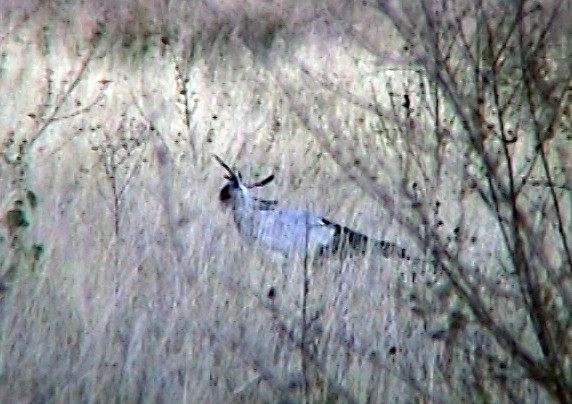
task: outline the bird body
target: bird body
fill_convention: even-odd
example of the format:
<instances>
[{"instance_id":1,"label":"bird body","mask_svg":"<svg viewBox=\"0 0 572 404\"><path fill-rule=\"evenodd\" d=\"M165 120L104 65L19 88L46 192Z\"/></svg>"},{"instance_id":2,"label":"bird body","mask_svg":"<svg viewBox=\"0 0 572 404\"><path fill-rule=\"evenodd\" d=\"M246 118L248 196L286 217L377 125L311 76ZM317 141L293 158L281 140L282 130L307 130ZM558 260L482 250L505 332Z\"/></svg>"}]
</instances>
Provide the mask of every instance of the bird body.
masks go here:
<instances>
[{"instance_id":1,"label":"bird body","mask_svg":"<svg viewBox=\"0 0 572 404\"><path fill-rule=\"evenodd\" d=\"M373 239L359 232L325 218L318 214L309 211L299 210L283 210L277 208L277 201L261 199L252 196L249 190L256 187L262 187L274 179L273 174L259 182L248 185L243 182L240 173L234 171L215 154L218 162L229 172L225 177L229 182L220 190L219 199L223 205L232 209L233 219L241 236L251 242L255 242L262 248L278 252L287 257L295 255L302 256L307 253L311 257L338 255L346 256L353 253L364 254L369 248L373 252L378 251L385 257L394 256L408 260L410 259L405 250L390 242Z\"/></svg>"},{"instance_id":2,"label":"bird body","mask_svg":"<svg viewBox=\"0 0 572 404\"><path fill-rule=\"evenodd\" d=\"M287 256L294 254L302 254L307 251L317 251L328 246L335 234L335 229L325 225L321 217L310 212L298 210L283 210L271 209L245 213L240 211L234 211L234 219L240 234L250 240L255 241L272 250L277 251Z\"/></svg>"}]
</instances>

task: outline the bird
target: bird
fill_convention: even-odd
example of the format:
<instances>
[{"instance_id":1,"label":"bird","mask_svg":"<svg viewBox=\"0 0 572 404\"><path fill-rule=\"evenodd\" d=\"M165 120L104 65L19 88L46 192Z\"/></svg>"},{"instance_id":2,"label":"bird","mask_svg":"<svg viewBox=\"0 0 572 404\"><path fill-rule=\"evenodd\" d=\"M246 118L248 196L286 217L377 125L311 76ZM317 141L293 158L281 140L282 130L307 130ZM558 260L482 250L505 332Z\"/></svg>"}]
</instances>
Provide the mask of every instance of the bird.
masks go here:
<instances>
[{"instance_id":1,"label":"bird","mask_svg":"<svg viewBox=\"0 0 572 404\"><path fill-rule=\"evenodd\" d=\"M344 258L356 254L364 254L370 249L372 253L379 252L384 258L395 257L407 261L412 260L406 250L394 243L382 240L378 240L310 211L300 210L279 209L277 200L262 199L251 194L251 189L263 187L273 181L275 177L272 173L260 181L249 183L244 181L240 172L233 169L218 156L212 155L227 172L224 177L227 181L219 193L219 200L225 210L231 210L239 234L247 241L256 243L264 249L280 253L288 259L294 256L327 257L336 256Z\"/></svg>"}]
</instances>

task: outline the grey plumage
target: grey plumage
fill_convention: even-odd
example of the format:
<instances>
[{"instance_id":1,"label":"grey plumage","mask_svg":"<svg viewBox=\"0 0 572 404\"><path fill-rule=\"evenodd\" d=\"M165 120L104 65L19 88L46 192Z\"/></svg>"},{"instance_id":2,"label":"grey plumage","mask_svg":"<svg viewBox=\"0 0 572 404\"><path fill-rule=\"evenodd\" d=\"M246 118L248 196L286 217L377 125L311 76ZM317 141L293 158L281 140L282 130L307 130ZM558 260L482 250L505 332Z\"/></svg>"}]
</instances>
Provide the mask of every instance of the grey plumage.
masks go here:
<instances>
[{"instance_id":1,"label":"grey plumage","mask_svg":"<svg viewBox=\"0 0 572 404\"><path fill-rule=\"evenodd\" d=\"M338 255L346 256L353 253L363 254L369 249L379 252L386 257L394 256L406 260L411 259L404 249L390 242L373 239L357 231L331 221L316 213L300 210L281 210L277 208L277 201L257 198L251 195L249 190L256 187L262 187L274 179L273 174L261 181L251 184L244 183L239 172L235 172L221 159L215 155L215 159L227 170L225 177L228 181L220 191L219 198L222 204L232 210L234 221L242 237L257 243L262 247L279 252L288 257L296 254L301 255L308 253L311 257Z\"/></svg>"}]
</instances>

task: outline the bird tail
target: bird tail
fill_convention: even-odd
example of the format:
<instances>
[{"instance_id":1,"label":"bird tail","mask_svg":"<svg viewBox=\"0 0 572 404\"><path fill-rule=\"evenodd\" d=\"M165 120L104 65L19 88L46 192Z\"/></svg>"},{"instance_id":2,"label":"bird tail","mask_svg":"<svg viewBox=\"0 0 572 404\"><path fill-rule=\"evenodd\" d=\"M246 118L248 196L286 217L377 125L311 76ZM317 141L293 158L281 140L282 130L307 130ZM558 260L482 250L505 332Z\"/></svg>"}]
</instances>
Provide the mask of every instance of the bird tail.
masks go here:
<instances>
[{"instance_id":1,"label":"bird tail","mask_svg":"<svg viewBox=\"0 0 572 404\"><path fill-rule=\"evenodd\" d=\"M369 248L374 252L380 252L385 258L395 257L406 260L412 260L405 249L393 243L382 240L375 240L361 233L347 227L329 221L324 219L324 223L334 229L335 233L331 244L326 248L329 253L334 254L346 254L354 252L365 254Z\"/></svg>"}]
</instances>

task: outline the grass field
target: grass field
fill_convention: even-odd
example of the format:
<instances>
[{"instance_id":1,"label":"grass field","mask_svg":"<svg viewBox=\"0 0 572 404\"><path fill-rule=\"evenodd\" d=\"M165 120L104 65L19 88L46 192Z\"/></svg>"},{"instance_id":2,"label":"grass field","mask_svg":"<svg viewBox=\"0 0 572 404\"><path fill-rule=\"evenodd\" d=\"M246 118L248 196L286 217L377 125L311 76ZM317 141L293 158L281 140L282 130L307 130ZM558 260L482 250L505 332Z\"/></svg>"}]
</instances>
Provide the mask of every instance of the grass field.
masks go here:
<instances>
[{"instance_id":1,"label":"grass field","mask_svg":"<svg viewBox=\"0 0 572 404\"><path fill-rule=\"evenodd\" d=\"M246 178L260 178L272 172L278 180L260 192L288 207L313 210L379 238L394 240L421 256L423 247L391 210L374 198L340 166L322 138L314 136L295 111L307 109L326 131L335 130L358 139L355 154L362 164L377 167L380 183L391 189L396 172L407 172L411 181L422 178L423 167L440 177L431 197L441 202L442 233L455 236L457 222L467 223L461 238L474 241L460 255L476 267L489 261L502 242L494 214L479 204L477 193L459 197L463 154L450 145L437 168L421 153L419 167L409 170L405 140L371 135L379 125L372 113L327 88L334 82L361 99L371 98L373 89L380 107L391 108L391 96L424 83L402 54L403 45L389 24L374 27L388 62L381 64L328 21L326 10L312 3L304 6L291 2L100 2L77 4L7 3L2 5L0 80L0 136L4 155L0 168L0 210L3 216L2 271L7 288L0 305L0 402L36 403L53 402L319 402L402 403L455 400L438 366L447 356L442 342L428 337L432 330L412 312L411 290L413 271L426 281L420 268L395 260L360 259L354 262L327 261L311 269L307 309L309 321L301 347L303 259L286 262L241 240L229 215L221 210L217 199L225 171L212 159L213 152L241 169ZM17 199L23 202L29 226L12 227L4 213L15 209ZM544 393L525 380L520 386L531 402L547 399ZM365 27L370 23L366 10L353 16ZM480 334L468 332L466 338L480 345ZM518 309L490 308L502 315ZM421 105L426 94L418 93L414 103Z\"/></svg>"}]
</instances>

